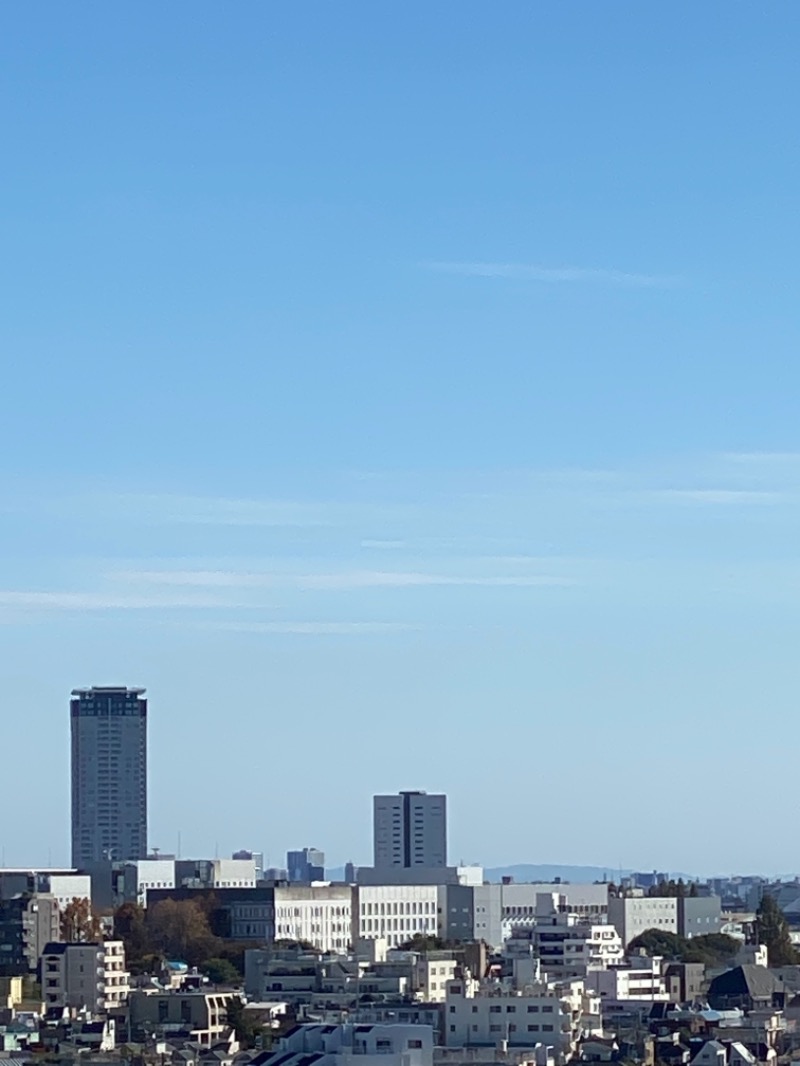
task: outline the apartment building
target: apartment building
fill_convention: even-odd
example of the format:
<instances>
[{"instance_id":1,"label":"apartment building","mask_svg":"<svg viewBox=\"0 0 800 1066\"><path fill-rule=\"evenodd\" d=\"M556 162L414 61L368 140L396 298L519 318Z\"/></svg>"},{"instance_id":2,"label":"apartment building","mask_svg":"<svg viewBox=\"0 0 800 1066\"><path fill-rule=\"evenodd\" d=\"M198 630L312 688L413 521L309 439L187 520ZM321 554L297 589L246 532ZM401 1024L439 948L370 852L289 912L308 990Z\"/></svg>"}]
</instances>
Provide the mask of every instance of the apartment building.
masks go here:
<instances>
[{"instance_id":1,"label":"apartment building","mask_svg":"<svg viewBox=\"0 0 800 1066\"><path fill-rule=\"evenodd\" d=\"M313 1062L315 1066L433 1066L433 1032L430 1026L411 1024L374 1024L314 1025L308 1024L297 1026L279 1040L276 1050L263 1061L262 1066L306 1066Z\"/></svg>"},{"instance_id":2,"label":"apartment building","mask_svg":"<svg viewBox=\"0 0 800 1066\"><path fill-rule=\"evenodd\" d=\"M25 893L10 899L0 901L0 977L25 976L36 972L41 954L46 944L59 938L60 932L60 918L58 901L52 894L36 893Z\"/></svg>"},{"instance_id":3,"label":"apartment building","mask_svg":"<svg viewBox=\"0 0 800 1066\"><path fill-rule=\"evenodd\" d=\"M587 1017L599 1017L599 1003L595 994L587 993L581 980L556 985L532 984L520 991L500 983L482 984L468 975L449 982L445 1004L444 1038L446 1047L495 1046L506 1041L509 1047L533 1047L540 1045L553 1048L557 1061L564 1064L575 1052Z\"/></svg>"},{"instance_id":4,"label":"apartment building","mask_svg":"<svg viewBox=\"0 0 800 1066\"><path fill-rule=\"evenodd\" d=\"M163 1037L181 1035L207 1048L222 1039L229 1030L228 1021L228 1008L231 1001L238 998L236 993L191 991L165 991L145 989L131 990L128 1001L131 1031L134 1040L142 1040L149 1034L155 1033Z\"/></svg>"},{"instance_id":5,"label":"apartment building","mask_svg":"<svg viewBox=\"0 0 800 1066\"><path fill-rule=\"evenodd\" d=\"M41 979L43 1000L48 1008L85 1008L94 1014L113 1012L125 1005L130 991L129 976L125 966L125 955L123 941L107 941L102 943L73 943L53 942L46 945L41 958Z\"/></svg>"},{"instance_id":6,"label":"apartment building","mask_svg":"<svg viewBox=\"0 0 800 1066\"><path fill-rule=\"evenodd\" d=\"M516 935L529 933L533 951L548 979L558 980L587 974L590 970L603 969L622 964L624 960L624 950L621 937L612 924L593 924L566 910L566 898L558 893L539 893L537 897L535 924L531 930L519 930Z\"/></svg>"}]
</instances>

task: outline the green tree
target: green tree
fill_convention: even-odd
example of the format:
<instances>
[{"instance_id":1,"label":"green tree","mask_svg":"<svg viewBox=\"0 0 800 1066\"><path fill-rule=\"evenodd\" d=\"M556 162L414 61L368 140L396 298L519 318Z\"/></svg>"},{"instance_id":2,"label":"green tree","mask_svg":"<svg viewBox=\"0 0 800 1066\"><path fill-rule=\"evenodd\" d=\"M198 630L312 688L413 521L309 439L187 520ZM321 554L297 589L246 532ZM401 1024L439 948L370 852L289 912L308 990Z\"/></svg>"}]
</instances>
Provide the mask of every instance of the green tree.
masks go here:
<instances>
[{"instance_id":1,"label":"green tree","mask_svg":"<svg viewBox=\"0 0 800 1066\"><path fill-rule=\"evenodd\" d=\"M667 931L656 929L649 929L632 940L627 947L629 954L643 950L649 956L660 956L667 959L674 960L679 960L687 942L678 935Z\"/></svg>"},{"instance_id":2,"label":"green tree","mask_svg":"<svg viewBox=\"0 0 800 1066\"><path fill-rule=\"evenodd\" d=\"M227 958L213 957L208 959L201 965L200 969L214 985L238 985L241 980L241 975L234 965Z\"/></svg>"},{"instance_id":3,"label":"green tree","mask_svg":"<svg viewBox=\"0 0 800 1066\"><path fill-rule=\"evenodd\" d=\"M756 928L759 943L767 947L770 966L796 965L800 960L800 956L791 943L788 924L784 914L774 897L768 893L764 893L756 915Z\"/></svg>"},{"instance_id":4,"label":"green tree","mask_svg":"<svg viewBox=\"0 0 800 1066\"><path fill-rule=\"evenodd\" d=\"M227 1022L233 1028L236 1038L243 1048L253 1048L259 1043L264 1047L266 1033L263 1023L255 1017L254 1012L245 1010L243 1001L237 996L233 996L229 1001L227 1007Z\"/></svg>"},{"instance_id":5,"label":"green tree","mask_svg":"<svg viewBox=\"0 0 800 1066\"><path fill-rule=\"evenodd\" d=\"M152 953L152 948L146 924L145 910L139 903L126 902L117 909L114 915L114 933L117 938L123 940L125 947L126 961L130 963L140 960Z\"/></svg>"},{"instance_id":6,"label":"green tree","mask_svg":"<svg viewBox=\"0 0 800 1066\"><path fill-rule=\"evenodd\" d=\"M190 965L198 966L205 960L219 955L219 942L210 929L208 917L195 901L164 899L147 909L146 924L147 932L153 949L168 958L183 961Z\"/></svg>"}]
</instances>

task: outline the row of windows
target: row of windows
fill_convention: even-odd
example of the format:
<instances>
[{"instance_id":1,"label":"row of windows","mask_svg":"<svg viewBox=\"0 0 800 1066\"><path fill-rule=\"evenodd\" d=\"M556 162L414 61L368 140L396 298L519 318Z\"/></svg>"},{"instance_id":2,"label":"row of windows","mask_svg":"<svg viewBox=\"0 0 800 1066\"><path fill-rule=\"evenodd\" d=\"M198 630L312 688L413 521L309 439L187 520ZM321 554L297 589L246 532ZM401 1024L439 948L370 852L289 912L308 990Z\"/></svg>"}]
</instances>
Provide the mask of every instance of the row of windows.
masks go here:
<instances>
[{"instance_id":1,"label":"row of windows","mask_svg":"<svg viewBox=\"0 0 800 1066\"><path fill-rule=\"evenodd\" d=\"M304 908L296 906L282 907L280 906L276 908L276 915L279 917L293 917L300 918L304 916L319 917L329 920L332 918L349 917L351 912L349 907L339 906L331 907L333 906L321 907L317 906Z\"/></svg>"},{"instance_id":2,"label":"row of windows","mask_svg":"<svg viewBox=\"0 0 800 1066\"><path fill-rule=\"evenodd\" d=\"M361 903L361 916L382 915L400 915L435 914L437 909L434 901L411 902L405 901L386 903Z\"/></svg>"},{"instance_id":3,"label":"row of windows","mask_svg":"<svg viewBox=\"0 0 800 1066\"><path fill-rule=\"evenodd\" d=\"M526 1013L540 1013L549 1014L554 1013L554 1005L546 1005L542 1006L534 1004L528 1004L526 1008ZM503 1005L499 1004L490 1004L488 1013L495 1014L503 1013ZM517 1005L506 1005L505 1010L506 1013L517 1013ZM479 1005L472 1005L471 1010L473 1014L479 1013ZM457 1008L454 1004L449 1007L450 1013L456 1013ZM454 989L457 993L460 989Z\"/></svg>"},{"instance_id":4,"label":"row of windows","mask_svg":"<svg viewBox=\"0 0 800 1066\"><path fill-rule=\"evenodd\" d=\"M513 1024L508 1025L507 1027L495 1024L489 1026L489 1031L495 1033L500 1033L507 1029L508 1033L517 1032L517 1026ZM527 1032L554 1032L554 1025L527 1025ZM479 1025L472 1025L472 1031L476 1033L479 1032ZM450 1025L450 1032L456 1033L456 1025Z\"/></svg>"}]
</instances>

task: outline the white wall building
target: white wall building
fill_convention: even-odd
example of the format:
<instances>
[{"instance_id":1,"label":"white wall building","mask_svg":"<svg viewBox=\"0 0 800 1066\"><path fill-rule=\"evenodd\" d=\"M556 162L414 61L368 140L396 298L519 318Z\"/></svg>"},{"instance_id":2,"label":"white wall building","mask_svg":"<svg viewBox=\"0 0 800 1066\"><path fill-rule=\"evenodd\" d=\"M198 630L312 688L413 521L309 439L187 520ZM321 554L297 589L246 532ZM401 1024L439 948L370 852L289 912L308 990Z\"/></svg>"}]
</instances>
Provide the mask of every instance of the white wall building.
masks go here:
<instances>
[{"instance_id":1,"label":"white wall building","mask_svg":"<svg viewBox=\"0 0 800 1066\"><path fill-rule=\"evenodd\" d=\"M384 795L374 796L373 803L374 864L375 869L422 867L447 867L447 829L446 796L409 791L395 796Z\"/></svg>"},{"instance_id":2,"label":"white wall building","mask_svg":"<svg viewBox=\"0 0 800 1066\"><path fill-rule=\"evenodd\" d=\"M454 978L459 965L454 958L437 957L438 952L431 955L420 955L415 964L415 973L416 999L425 1003L433 1003L444 1002L446 998L448 982Z\"/></svg>"},{"instance_id":3,"label":"white wall building","mask_svg":"<svg viewBox=\"0 0 800 1066\"><path fill-rule=\"evenodd\" d=\"M122 941L107 941L103 943L51 943L45 946L41 961L42 994L46 1007L86 1009L96 1014L107 1012L120 1007L126 1002L130 990L128 974L125 967L124 947Z\"/></svg>"},{"instance_id":4,"label":"white wall building","mask_svg":"<svg viewBox=\"0 0 800 1066\"><path fill-rule=\"evenodd\" d=\"M142 859L137 862L126 865L126 871L131 870L135 876L136 888L136 898L142 905L146 906L148 889L176 888L175 873L175 859Z\"/></svg>"},{"instance_id":5,"label":"white wall building","mask_svg":"<svg viewBox=\"0 0 800 1066\"><path fill-rule=\"evenodd\" d=\"M581 980L554 986L532 984L520 992L502 984L483 985L467 976L449 982L446 999L444 1021L444 1040L447 1047L493 1046L507 1040L509 1047L534 1047L541 1044L553 1048L558 1061L564 1062L573 1055L584 1028L584 1017L599 1017L599 1004L595 995L587 994Z\"/></svg>"},{"instance_id":6,"label":"white wall building","mask_svg":"<svg viewBox=\"0 0 800 1066\"><path fill-rule=\"evenodd\" d=\"M360 1024L356 1025L299 1025L279 1041L275 1052L265 1061L264 1066L280 1061L281 1066L300 1066L313 1060L315 1066L433 1066L433 1031L430 1026L411 1024Z\"/></svg>"},{"instance_id":7,"label":"white wall building","mask_svg":"<svg viewBox=\"0 0 800 1066\"><path fill-rule=\"evenodd\" d=\"M214 859L211 864L211 886L218 888L239 888L256 887L256 861L252 857L248 859Z\"/></svg>"},{"instance_id":8,"label":"white wall building","mask_svg":"<svg viewBox=\"0 0 800 1066\"><path fill-rule=\"evenodd\" d=\"M355 889L349 885L316 884L308 885L293 884L275 887L274 894L275 917L275 940L306 941L322 952L347 952L355 939L353 927L354 915L353 901Z\"/></svg>"},{"instance_id":9,"label":"white wall building","mask_svg":"<svg viewBox=\"0 0 800 1066\"><path fill-rule=\"evenodd\" d=\"M593 971L587 974L586 985L600 996L601 1005L606 1006L637 1003L646 1004L657 1002L668 1002L670 998L665 979L662 975L661 958L643 958L632 967Z\"/></svg>"},{"instance_id":10,"label":"white wall building","mask_svg":"<svg viewBox=\"0 0 800 1066\"><path fill-rule=\"evenodd\" d=\"M616 927L626 948L630 942L647 930L653 929L678 934L678 898L667 898L636 896L631 896L623 898L610 898L608 902L608 921Z\"/></svg>"},{"instance_id":11,"label":"white wall building","mask_svg":"<svg viewBox=\"0 0 800 1066\"><path fill-rule=\"evenodd\" d=\"M557 980L587 974L590 970L603 969L622 964L624 960L624 950L621 937L614 926L609 924L593 924L566 910L566 898L558 893L539 893L537 897L535 924L530 934L533 949L547 978Z\"/></svg>"},{"instance_id":12,"label":"white wall building","mask_svg":"<svg viewBox=\"0 0 800 1066\"><path fill-rule=\"evenodd\" d=\"M397 947L417 935L437 935L439 930L438 899L440 890L434 885L397 885L369 886L357 886L357 928L354 939L385 939L389 948Z\"/></svg>"}]
</instances>

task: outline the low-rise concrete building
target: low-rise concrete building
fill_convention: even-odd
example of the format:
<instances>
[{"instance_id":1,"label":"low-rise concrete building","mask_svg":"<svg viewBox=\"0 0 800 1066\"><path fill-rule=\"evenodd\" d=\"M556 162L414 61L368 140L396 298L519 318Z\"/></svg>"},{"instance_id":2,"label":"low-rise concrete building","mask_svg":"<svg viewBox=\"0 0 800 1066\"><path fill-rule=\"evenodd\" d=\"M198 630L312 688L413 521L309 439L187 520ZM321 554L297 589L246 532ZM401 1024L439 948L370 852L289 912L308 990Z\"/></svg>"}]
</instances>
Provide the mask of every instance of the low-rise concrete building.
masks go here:
<instances>
[{"instance_id":1,"label":"low-rise concrete building","mask_svg":"<svg viewBox=\"0 0 800 1066\"><path fill-rule=\"evenodd\" d=\"M131 990L128 1001L131 1032L135 1041L154 1035L162 1037L181 1036L205 1046L209 1046L225 1037L230 1028L228 1024L228 1008L231 1001L238 998L237 993L220 991L212 992L164 991L145 989Z\"/></svg>"},{"instance_id":2,"label":"low-rise concrete building","mask_svg":"<svg viewBox=\"0 0 800 1066\"><path fill-rule=\"evenodd\" d=\"M433 1035L430 1027L422 1025L394 1024L390 1025L372 1024L321 1025L307 1024L297 1026L279 1040L277 1048L271 1056L265 1058L260 1066L306 1066L313 1062L315 1066L433 1066Z\"/></svg>"},{"instance_id":3,"label":"low-rise concrete building","mask_svg":"<svg viewBox=\"0 0 800 1066\"><path fill-rule=\"evenodd\" d=\"M582 981L578 980L556 984L532 983L520 991L501 983L483 984L466 975L449 982L445 1005L444 1024L444 1040L447 1047L495 1046L505 1042L509 1046L533 1048L541 1044L553 1048L557 1062L566 1062L575 1052L588 1017L599 1019L599 997L587 993Z\"/></svg>"}]
</instances>

